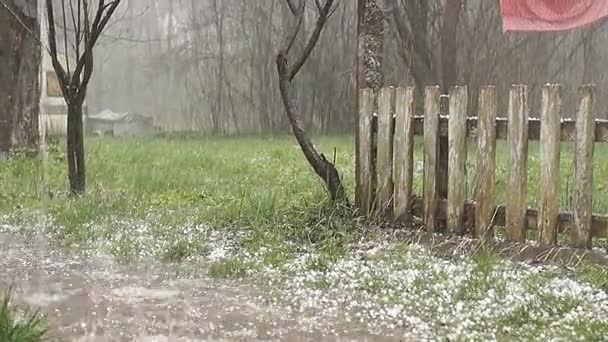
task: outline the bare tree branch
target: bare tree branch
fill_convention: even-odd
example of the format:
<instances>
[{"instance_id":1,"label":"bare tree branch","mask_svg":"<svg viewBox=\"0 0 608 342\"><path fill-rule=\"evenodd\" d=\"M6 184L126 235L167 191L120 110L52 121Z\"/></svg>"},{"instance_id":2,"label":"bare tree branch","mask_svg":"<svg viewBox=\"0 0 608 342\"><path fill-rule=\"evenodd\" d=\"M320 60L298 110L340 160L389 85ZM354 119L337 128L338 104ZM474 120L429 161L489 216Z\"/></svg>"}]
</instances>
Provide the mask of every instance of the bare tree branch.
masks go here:
<instances>
[{"instance_id":1,"label":"bare tree branch","mask_svg":"<svg viewBox=\"0 0 608 342\"><path fill-rule=\"evenodd\" d=\"M315 28L304 49L303 53L293 66L289 71L289 80L291 81L297 74L305 63L308 58L316 45L318 40L327 20L334 1L332 0L326 0L323 6L316 23Z\"/></svg>"},{"instance_id":2,"label":"bare tree branch","mask_svg":"<svg viewBox=\"0 0 608 342\"><path fill-rule=\"evenodd\" d=\"M301 1L299 7L294 11L292 11L297 18L297 23L293 30L292 34L288 37L285 52L288 55L296 40L304 19L306 1ZM289 1L291 0L286 0Z\"/></svg>"},{"instance_id":3,"label":"bare tree branch","mask_svg":"<svg viewBox=\"0 0 608 342\"><path fill-rule=\"evenodd\" d=\"M297 16L299 12L299 9L303 4L305 2L307 1L303 0L299 0L299 5L296 6L293 1L295 0L286 0L288 6L291 12L294 16Z\"/></svg>"}]
</instances>

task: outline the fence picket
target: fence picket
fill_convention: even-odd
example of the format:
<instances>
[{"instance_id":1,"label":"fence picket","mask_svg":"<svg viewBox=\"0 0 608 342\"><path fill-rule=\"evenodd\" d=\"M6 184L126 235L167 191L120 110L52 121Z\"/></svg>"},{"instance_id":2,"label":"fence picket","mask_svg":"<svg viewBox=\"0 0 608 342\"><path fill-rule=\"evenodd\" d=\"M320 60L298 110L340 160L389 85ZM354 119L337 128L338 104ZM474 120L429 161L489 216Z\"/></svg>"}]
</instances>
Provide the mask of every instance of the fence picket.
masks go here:
<instances>
[{"instance_id":1,"label":"fence picket","mask_svg":"<svg viewBox=\"0 0 608 342\"><path fill-rule=\"evenodd\" d=\"M466 87L457 86L450 90L449 116L449 130L448 137L449 141L448 180L448 209L447 228L449 233L463 235L465 231L463 223L465 199L466 199L466 158L467 154L466 145L466 123L468 96Z\"/></svg>"},{"instance_id":2,"label":"fence picket","mask_svg":"<svg viewBox=\"0 0 608 342\"><path fill-rule=\"evenodd\" d=\"M357 196L358 206L364 216L368 214L372 203L372 140L372 125L373 103L373 93L371 89L362 89L359 93L359 102L360 106L359 113L360 118L359 125L359 142L357 154L359 170L357 173L358 179L357 178L358 192Z\"/></svg>"},{"instance_id":3,"label":"fence picket","mask_svg":"<svg viewBox=\"0 0 608 342\"><path fill-rule=\"evenodd\" d=\"M438 138L440 107L440 91L438 86L430 86L425 89L424 136L424 154L423 201L424 199L423 208L424 214L423 221L427 231L434 232L436 227L436 218L438 202L437 189L437 172Z\"/></svg>"},{"instance_id":4,"label":"fence picket","mask_svg":"<svg viewBox=\"0 0 608 342\"><path fill-rule=\"evenodd\" d=\"M480 93L479 102L477 136L478 147L477 158L476 187L476 219L475 217L476 226L475 235L480 238L491 239L494 235L492 223L495 207L494 201L495 189L496 143L496 123L497 107L496 88L492 86L488 86L481 89Z\"/></svg>"},{"instance_id":5,"label":"fence picket","mask_svg":"<svg viewBox=\"0 0 608 342\"><path fill-rule=\"evenodd\" d=\"M510 92L508 111L508 145L510 149L507 180L506 203L506 239L510 241L515 241L522 242L526 240L527 186L527 163L528 141L527 137L528 129L528 114L527 87L523 85L513 86Z\"/></svg>"},{"instance_id":6,"label":"fence picket","mask_svg":"<svg viewBox=\"0 0 608 342\"><path fill-rule=\"evenodd\" d=\"M557 85L546 85L542 91L541 116L540 139L540 179L543 183L542 190L539 194L538 223L538 240L543 243L548 244L555 244L557 241L557 235L559 220L559 211L560 187L559 181L560 159L560 138L561 104L560 87Z\"/></svg>"},{"instance_id":7,"label":"fence picket","mask_svg":"<svg viewBox=\"0 0 608 342\"><path fill-rule=\"evenodd\" d=\"M580 102L576 125L575 164L575 173L573 201L573 209L574 225L572 233L572 238L574 245L578 248L591 248L592 199L592 191L594 140L595 122L594 117L595 97L594 86L589 85L579 88Z\"/></svg>"},{"instance_id":8,"label":"fence picket","mask_svg":"<svg viewBox=\"0 0 608 342\"><path fill-rule=\"evenodd\" d=\"M394 87L385 87L380 90L378 105L377 146L377 159L376 163L377 183L377 209L383 214L389 217L391 216L391 205L393 192L392 175L393 147L393 137L392 133L393 119L393 111Z\"/></svg>"},{"instance_id":9,"label":"fence picket","mask_svg":"<svg viewBox=\"0 0 608 342\"><path fill-rule=\"evenodd\" d=\"M413 156L414 134L413 125L414 101L414 87L397 88L395 103L396 110L394 144L394 215L397 220L407 220L408 218L412 194L413 176Z\"/></svg>"}]
</instances>

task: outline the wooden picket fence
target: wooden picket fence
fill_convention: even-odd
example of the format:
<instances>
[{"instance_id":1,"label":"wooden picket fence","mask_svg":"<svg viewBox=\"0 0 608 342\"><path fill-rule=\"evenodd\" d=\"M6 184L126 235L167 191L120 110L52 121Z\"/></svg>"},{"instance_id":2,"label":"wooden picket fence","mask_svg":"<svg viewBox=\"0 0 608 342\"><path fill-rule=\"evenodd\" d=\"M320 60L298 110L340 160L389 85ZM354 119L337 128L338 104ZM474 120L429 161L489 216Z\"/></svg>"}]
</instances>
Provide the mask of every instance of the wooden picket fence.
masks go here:
<instances>
[{"instance_id":1,"label":"wooden picket fence","mask_svg":"<svg viewBox=\"0 0 608 342\"><path fill-rule=\"evenodd\" d=\"M557 243L559 233L569 232L572 244L579 248L591 248L592 238L608 238L608 216L592 214L593 166L594 143L608 143L608 121L595 119L595 89L592 84L579 87L579 103L576 120L561 119L561 90L559 85L543 86L540 118L529 118L527 85L517 85L510 88L507 118L497 117L497 96L495 87L487 86L480 90L477 117L467 116L468 90L463 86L452 87L449 94L449 116L440 115L441 96L439 86L426 87L424 94L424 116L415 115L414 87L401 88L385 87L380 90L377 99L370 88L361 90L359 96L359 118L357 160L356 203L364 214L381 213L394 220L408 220L414 215L421 218L427 231L436 232L439 220L444 221L448 234L462 235L468 233L480 238L490 239L494 237L494 226L503 226L506 240L521 242L527 240L527 230L537 230L537 240L548 245ZM573 207L571 212L560 211L559 174L561 142L575 142ZM540 140L540 180L542 184L537 209L529 208L527 202L527 157L529 140ZM495 206L496 139L506 139L509 149L505 201L504 205ZM438 140L447 134L449 143L448 194L447 199L438 197ZM475 173L475 199L466 200L466 173L467 137L475 139L477 147L477 161ZM421 196L413 194L414 162L414 135L423 135L423 190Z\"/></svg>"}]
</instances>

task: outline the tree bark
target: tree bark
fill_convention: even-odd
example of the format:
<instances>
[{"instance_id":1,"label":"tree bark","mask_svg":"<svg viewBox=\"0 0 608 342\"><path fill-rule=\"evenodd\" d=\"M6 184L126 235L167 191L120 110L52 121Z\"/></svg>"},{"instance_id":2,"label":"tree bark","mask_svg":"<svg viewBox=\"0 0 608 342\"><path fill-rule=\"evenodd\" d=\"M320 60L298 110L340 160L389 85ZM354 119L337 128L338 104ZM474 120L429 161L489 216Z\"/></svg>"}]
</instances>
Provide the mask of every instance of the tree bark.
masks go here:
<instances>
[{"instance_id":1,"label":"tree bark","mask_svg":"<svg viewBox=\"0 0 608 342\"><path fill-rule=\"evenodd\" d=\"M39 26L36 0L9 0L0 5L0 67L0 113L0 154L5 154L16 148L26 148L33 151L37 148L39 139L38 120L40 92L39 73L41 58L40 46L36 38L39 34Z\"/></svg>"},{"instance_id":2,"label":"tree bark","mask_svg":"<svg viewBox=\"0 0 608 342\"><path fill-rule=\"evenodd\" d=\"M358 13L358 58L359 66L358 77L359 89L370 88L377 94L384 83L384 75L382 71L384 56L384 16L376 0L359 0L357 11Z\"/></svg>"},{"instance_id":3,"label":"tree bark","mask_svg":"<svg viewBox=\"0 0 608 342\"><path fill-rule=\"evenodd\" d=\"M357 7L357 26L356 77L356 85L355 98L357 102L356 108L353 114L357 116L357 128L360 123L358 119L359 111L358 97L360 89L371 88L377 97L379 91L384 84L383 64L384 60L384 16L378 3L377 0L358 0ZM355 171L357 179L360 172L359 158L357 155L355 165ZM359 151L359 138L357 133L355 133L355 150ZM360 207L360 199L356 197L355 200L357 207ZM356 196L363 192L357 188L355 192ZM375 184L372 184L372 188L375 188Z\"/></svg>"},{"instance_id":4,"label":"tree bark","mask_svg":"<svg viewBox=\"0 0 608 342\"><path fill-rule=\"evenodd\" d=\"M70 190L72 194L84 194L86 182L85 171L84 147L83 124L83 117L82 102L75 101L68 104L67 149L68 174L70 185Z\"/></svg>"}]
</instances>

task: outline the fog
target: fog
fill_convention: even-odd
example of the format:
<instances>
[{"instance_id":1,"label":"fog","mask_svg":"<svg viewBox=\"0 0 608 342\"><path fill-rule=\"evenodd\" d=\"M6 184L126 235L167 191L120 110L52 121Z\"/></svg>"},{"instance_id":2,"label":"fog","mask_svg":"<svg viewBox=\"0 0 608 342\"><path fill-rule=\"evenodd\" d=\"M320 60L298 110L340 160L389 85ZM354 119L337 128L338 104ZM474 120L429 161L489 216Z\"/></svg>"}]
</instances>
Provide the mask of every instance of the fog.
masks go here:
<instances>
[{"instance_id":1,"label":"fog","mask_svg":"<svg viewBox=\"0 0 608 342\"><path fill-rule=\"evenodd\" d=\"M282 132L288 129L277 88L276 71L273 58L294 21L284 1L274 0L126 0L96 49L96 67L88 99L91 113L108 108L117 111L135 111L155 118L157 125L167 130L193 130L220 133ZM479 85L492 84L504 89L514 83L530 84L532 112L537 113L541 85L547 82L564 84L565 116L575 111L576 87L585 82L593 81L601 88L606 85L607 28L598 25L590 30L545 34L502 34L497 2L466 1L457 36L457 62L454 66L458 83L472 87L472 93ZM310 129L323 132L350 131L354 120L352 109L354 83L355 17L354 2L342 0L331 18L319 43L296 82L299 105ZM439 61L440 44L438 37L440 2L431 1L423 8L416 7L416 1L397 1L407 12L426 11L419 34L424 34L429 50L406 41L398 34L391 13L387 0L383 66L386 85L415 85L411 70L416 54L426 54L431 67L422 83L436 84L441 76ZM311 1L304 25L305 32L311 33L317 9ZM499 97L500 105L506 109L505 91ZM605 106L606 99L600 98L599 106Z\"/></svg>"}]
</instances>

